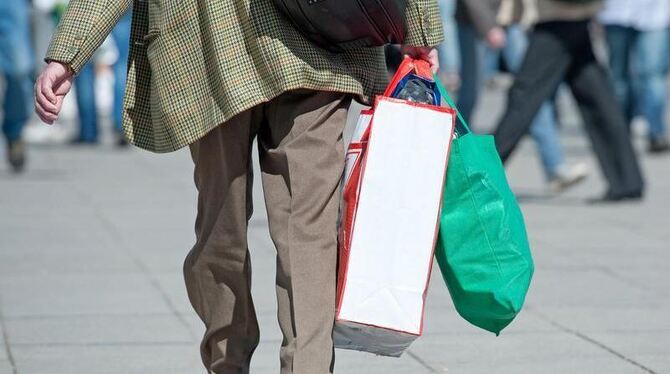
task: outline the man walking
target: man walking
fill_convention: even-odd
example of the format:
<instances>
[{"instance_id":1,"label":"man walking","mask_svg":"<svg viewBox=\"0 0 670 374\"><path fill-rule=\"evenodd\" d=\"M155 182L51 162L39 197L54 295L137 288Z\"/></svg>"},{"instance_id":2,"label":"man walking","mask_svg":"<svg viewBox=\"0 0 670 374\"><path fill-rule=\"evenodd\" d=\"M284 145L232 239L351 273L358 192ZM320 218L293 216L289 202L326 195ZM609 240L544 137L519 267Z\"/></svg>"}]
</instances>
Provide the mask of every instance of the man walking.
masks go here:
<instances>
[{"instance_id":1,"label":"man walking","mask_svg":"<svg viewBox=\"0 0 670 374\"><path fill-rule=\"evenodd\" d=\"M522 137L528 130L542 103L554 93L562 81L567 81L582 113L586 129L608 185L605 195L594 201L607 202L641 198L643 193L643 180L623 113L617 101L605 70L596 60L588 31L590 20L595 16L603 2L599 0L537 0L537 12L539 20L531 34L527 53L508 95L508 107L495 132L496 146L503 161L509 157Z\"/></svg>"},{"instance_id":2,"label":"man walking","mask_svg":"<svg viewBox=\"0 0 670 374\"><path fill-rule=\"evenodd\" d=\"M247 245L247 223L252 213L250 152L253 139L258 138L262 177L271 236L277 249L276 285L279 324L284 336L280 356L282 373L320 374L332 372L334 363L332 333L335 308L337 189L344 164L342 134L348 106L354 94L366 99L383 90L387 79L381 48L364 48L333 54L312 44L281 15L270 0L220 0L148 1L138 0L133 3L133 19L124 115L124 130L129 142L153 152L168 152L189 145L195 168L195 182L199 193L196 226L197 240L183 267L190 302L207 327L200 349L205 366L212 374L248 373L251 356L259 341L258 325L250 292L251 267ZM55 120L74 73L78 72L129 6L129 1L72 0L47 53L48 65L36 83L38 115L47 123ZM442 40L442 28L435 0L409 0L406 9L408 51L437 65L437 52L430 48Z\"/></svg>"},{"instance_id":3,"label":"man walking","mask_svg":"<svg viewBox=\"0 0 670 374\"><path fill-rule=\"evenodd\" d=\"M521 0L473 0L469 1L459 0L457 10L459 25L459 39L463 60L461 72L462 85L459 94L459 109L466 121L472 122L470 117L477 102L485 79L487 54L493 56L500 54L509 70L514 74L518 71L524 57L528 43L526 33L517 22L529 16ZM554 193L558 193L584 180L588 174L588 169L584 163L569 165L565 160L559 137L558 125L552 100L546 100L539 109L532 123L529 132L537 146L538 153L546 178L548 190Z\"/></svg>"}]
</instances>

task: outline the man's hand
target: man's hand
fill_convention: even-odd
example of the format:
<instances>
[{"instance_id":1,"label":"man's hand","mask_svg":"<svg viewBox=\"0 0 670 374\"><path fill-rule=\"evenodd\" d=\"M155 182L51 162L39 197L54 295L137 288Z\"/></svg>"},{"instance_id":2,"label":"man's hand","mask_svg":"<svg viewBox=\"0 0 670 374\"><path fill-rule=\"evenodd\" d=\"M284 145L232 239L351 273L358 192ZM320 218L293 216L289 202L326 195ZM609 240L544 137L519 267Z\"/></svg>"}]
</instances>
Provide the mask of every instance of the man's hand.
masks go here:
<instances>
[{"instance_id":1,"label":"man's hand","mask_svg":"<svg viewBox=\"0 0 670 374\"><path fill-rule=\"evenodd\" d=\"M506 43L506 34L504 29L500 27L496 26L487 32L485 38L488 46L494 49L500 49L504 47Z\"/></svg>"},{"instance_id":2,"label":"man's hand","mask_svg":"<svg viewBox=\"0 0 670 374\"><path fill-rule=\"evenodd\" d=\"M432 71L435 73L439 70L439 63L438 52L435 48L425 47L403 46L401 51L405 55L407 55L413 58L427 61L430 65Z\"/></svg>"},{"instance_id":3,"label":"man's hand","mask_svg":"<svg viewBox=\"0 0 670 374\"><path fill-rule=\"evenodd\" d=\"M35 97L35 111L41 120L48 124L52 124L57 119L61 109L64 98L71 88L74 76L73 72L65 65L59 62L52 61L46 65L42 72L37 79L34 87Z\"/></svg>"}]
</instances>

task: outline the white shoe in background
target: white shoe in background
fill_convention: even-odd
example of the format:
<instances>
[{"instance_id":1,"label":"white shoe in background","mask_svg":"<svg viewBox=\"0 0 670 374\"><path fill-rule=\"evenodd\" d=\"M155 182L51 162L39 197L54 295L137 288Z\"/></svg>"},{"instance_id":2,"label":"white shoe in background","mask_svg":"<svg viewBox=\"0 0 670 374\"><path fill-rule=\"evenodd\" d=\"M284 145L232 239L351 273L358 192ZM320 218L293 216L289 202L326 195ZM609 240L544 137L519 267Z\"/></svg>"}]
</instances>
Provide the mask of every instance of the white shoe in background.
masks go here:
<instances>
[{"instance_id":1,"label":"white shoe in background","mask_svg":"<svg viewBox=\"0 0 670 374\"><path fill-rule=\"evenodd\" d=\"M583 181L589 174L589 167L584 163L581 162L570 166L565 164L558 167L556 175L548 181L548 188L550 192L558 194L575 185Z\"/></svg>"}]
</instances>

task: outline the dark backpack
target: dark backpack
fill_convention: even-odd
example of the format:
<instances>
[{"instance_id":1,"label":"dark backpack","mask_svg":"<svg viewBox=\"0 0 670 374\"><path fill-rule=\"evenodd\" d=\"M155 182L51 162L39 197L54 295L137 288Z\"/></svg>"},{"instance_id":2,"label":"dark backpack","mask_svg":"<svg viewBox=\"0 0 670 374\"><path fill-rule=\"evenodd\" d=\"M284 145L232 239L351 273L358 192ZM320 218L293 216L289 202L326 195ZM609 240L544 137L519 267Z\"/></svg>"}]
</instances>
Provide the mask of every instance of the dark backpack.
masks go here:
<instances>
[{"instance_id":1,"label":"dark backpack","mask_svg":"<svg viewBox=\"0 0 670 374\"><path fill-rule=\"evenodd\" d=\"M273 0L277 7L295 26L301 33L318 45L333 52L340 52L351 48L381 46L387 44L402 44L406 33L405 10L408 1L398 0Z\"/></svg>"}]
</instances>

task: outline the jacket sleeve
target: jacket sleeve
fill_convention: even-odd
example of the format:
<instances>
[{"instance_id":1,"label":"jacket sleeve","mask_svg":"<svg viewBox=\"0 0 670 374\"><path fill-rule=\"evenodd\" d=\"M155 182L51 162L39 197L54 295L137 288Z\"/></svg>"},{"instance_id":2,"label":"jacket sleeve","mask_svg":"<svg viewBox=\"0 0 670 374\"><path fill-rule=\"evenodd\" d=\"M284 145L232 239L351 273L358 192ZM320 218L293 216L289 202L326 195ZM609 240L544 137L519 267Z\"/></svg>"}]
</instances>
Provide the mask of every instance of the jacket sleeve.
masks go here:
<instances>
[{"instance_id":1,"label":"jacket sleeve","mask_svg":"<svg viewBox=\"0 0 670 374\"><path fill-rule=\"evenodd\" d=\"M130 7L131 0L71 0L52 38L45 57L45 61L58 61L66 64L76 73L78 73L105 39L119 20Z\"/></svg>"},{"instance_id":2,"label":"jacket sleeve","mask_svg":"<svg viewBox=\"0 0 670 374\"><path fill-rule=\"evenodd\" d=\"M459 0L457 4L458 10L473 26L475 30L480 37L484 37L491 29L497 26L497 10L490 1L482 0Z\"/></svg>"},{"instance_id":3,"label":"jacket sleeve","mask_svg":"<svg viewBox=\"0 0 670 374\"><path fill-rule=\"evenodd\" d=\"M431 47L436 46L442 42L444 38L442 21L440 11L436 0L409 0L407 3L406 13L407 31L404 44L414 46L426 46Z\"/></svg>"}]
</instances>

